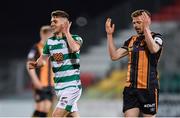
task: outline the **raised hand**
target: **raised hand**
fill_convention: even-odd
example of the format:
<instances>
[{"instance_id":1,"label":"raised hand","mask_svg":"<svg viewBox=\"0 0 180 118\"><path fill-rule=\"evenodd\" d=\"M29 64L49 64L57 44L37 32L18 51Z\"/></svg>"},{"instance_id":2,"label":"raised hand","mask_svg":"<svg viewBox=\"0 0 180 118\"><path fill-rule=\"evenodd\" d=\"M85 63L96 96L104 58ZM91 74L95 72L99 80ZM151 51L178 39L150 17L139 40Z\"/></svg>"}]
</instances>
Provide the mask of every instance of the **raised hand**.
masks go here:
<instances>
[{"instance_id":1,"label":"raised hand","mask_svg":"<svg viewBox=\"0 0 180 118\"><path fill-rule=\"evenodd\" d=\"M151 23L151 19L150 18L147 14L148 13L143 12L141 16L142 21L144 30L145 28L149 28Z\"/></svg>"},{"instance_id":2,"label":"raised hand","mask_svg":"<svg viewBox=\"0 0 180 118\"><path fill-rule=\"evenodd\" d=\"M65 22L63 26L63 33L68 34L66 33L70 33L70 29L72 22L66 21Z\"/></svg>"},{"instance_id":3,"label":"raised hand","mask_svg":"<svg viewBox=\"0 0 180 118\"><path fill-rule=\"evenodd\" d=\"M112 34L114 33L115 25L116 24L111 24L111 19L109 18L106 20L105 27L107 34L113 35Z\"/></svg>"},{"instance_id":4,"label":"raised hand","mask_svg":"<svg viewBox=\"0 0 180 118\"><path fill-rule=\"evenodd\" d=\"M35 69L37 66L37 62L33 61L29 61L27 66L28 66L29 69Z\"/></svg>"}]
</instances>

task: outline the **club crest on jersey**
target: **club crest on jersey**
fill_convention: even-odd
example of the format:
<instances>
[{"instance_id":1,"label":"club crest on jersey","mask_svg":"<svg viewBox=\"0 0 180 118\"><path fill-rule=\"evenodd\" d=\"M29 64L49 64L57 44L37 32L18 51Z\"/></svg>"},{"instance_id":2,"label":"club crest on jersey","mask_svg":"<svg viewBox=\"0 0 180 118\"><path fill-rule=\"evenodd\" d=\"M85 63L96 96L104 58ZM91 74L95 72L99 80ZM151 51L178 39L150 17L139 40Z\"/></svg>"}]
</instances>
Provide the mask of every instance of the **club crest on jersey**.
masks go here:
<instances>
[{"instance_id":1,"label":"club crest on jersey","mask_svg":"<svg viewBox=\"0 0 180 118\"><path fill-rule=\"evenodd\" d=\"M61 63L63 60L63 54L61 53L55 53L53 54L53 58L57 63Z\"/></svg>"}]
</instances>

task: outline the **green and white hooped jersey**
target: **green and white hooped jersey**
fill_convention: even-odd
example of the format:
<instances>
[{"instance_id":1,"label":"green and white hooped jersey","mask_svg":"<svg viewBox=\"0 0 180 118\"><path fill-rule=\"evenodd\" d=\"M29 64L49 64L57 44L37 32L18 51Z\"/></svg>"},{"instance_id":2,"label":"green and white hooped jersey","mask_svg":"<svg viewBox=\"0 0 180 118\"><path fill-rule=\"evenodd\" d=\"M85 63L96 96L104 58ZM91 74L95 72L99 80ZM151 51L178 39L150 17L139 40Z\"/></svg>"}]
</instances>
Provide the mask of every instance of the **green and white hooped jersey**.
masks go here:
<instances>
[{"instance_id":1,"label":"green and white hooped jersey","mask_svg":"<svg viewBox=\"0 0 180 118\"><path fill-rule=\"evenodd\" d=\"M73 53L71 53L71 52L68 45L66 37L61 38L57 38L55 36L48 39L43 49L43 54L47 55L47 53L50 57L50 58L52 65L53 72L55 73L54 81L55 85L55 90L62 90L69 87L79 87L81 86L80 77L80 51ZM82 38L77 35L72 35L72 38L77 41L81 46L83 42Z\"/></svg>"}]
</instances>

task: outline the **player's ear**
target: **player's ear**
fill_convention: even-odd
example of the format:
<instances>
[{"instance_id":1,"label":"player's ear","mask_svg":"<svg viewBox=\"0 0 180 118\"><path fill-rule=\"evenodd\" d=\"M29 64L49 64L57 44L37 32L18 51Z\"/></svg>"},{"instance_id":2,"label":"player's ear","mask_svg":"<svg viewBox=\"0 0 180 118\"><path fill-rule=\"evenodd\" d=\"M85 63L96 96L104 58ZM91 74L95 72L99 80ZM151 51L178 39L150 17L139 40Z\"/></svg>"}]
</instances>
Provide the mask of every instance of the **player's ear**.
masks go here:
<instances>
[{"instance_id":1,"label":"player's ear","mask_svg":"<svg viewBox=\"0 0 180 118\"><path fill-rule=\"evenodd\" d=\"M68 22L71 23L72 23L72 21L67 19Z\"/></svg>"}]
</instances>

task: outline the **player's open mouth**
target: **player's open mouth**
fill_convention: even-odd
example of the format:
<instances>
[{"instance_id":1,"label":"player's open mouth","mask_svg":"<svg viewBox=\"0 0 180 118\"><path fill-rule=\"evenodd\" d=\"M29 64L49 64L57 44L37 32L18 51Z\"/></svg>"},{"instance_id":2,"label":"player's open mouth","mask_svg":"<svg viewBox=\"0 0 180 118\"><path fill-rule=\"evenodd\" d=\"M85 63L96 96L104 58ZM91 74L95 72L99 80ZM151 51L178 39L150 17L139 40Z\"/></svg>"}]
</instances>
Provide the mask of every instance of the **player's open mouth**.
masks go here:
<instances>
[{"instance_id":1,"label":"player's open mouth","mask_svg":"<svg viewBox=\"0 0 180 118\"><path fill-rule=\"evenodd\" d=\"M139 28L135 28L136 31L139 31L141 29Z\"/></svg>"},{"instance_id":2,"label":"player's open mouth","mask_svg":"<svg viewBox=\"0 0 180 118\"><path fill-rule=\"evenodd\" d=\"M51 29L54 30L55 28L55 26L51 26Z\"/></svg>"}]
</instances>

